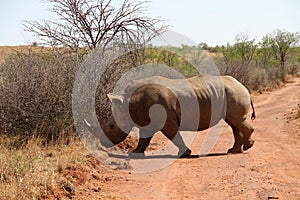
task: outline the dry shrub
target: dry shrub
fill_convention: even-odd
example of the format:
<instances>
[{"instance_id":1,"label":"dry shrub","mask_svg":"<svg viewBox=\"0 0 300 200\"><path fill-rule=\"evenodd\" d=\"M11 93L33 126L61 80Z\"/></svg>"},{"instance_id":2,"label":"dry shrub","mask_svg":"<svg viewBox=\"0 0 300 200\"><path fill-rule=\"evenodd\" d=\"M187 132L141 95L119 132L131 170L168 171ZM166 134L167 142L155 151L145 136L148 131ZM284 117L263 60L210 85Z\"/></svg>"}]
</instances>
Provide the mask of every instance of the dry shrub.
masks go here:
<instances>
[{"instance_id":1,"label":"dry shrub","mask_svg":"<svg viewBox=\"0 0 300 200\"><path fill-rule=\"evenodd\" d=\"M0 65L0 80L1 84L0 95L0 132L12 135L18 134L27 137L35 131L37 133L42 133L45 139L49 140L58 138L60 133L69 134L73 124L72 117L72 87L75 74L78 66L74 55L61 51L49 50L36 52L29 48L27 52L22 52L14 53L7 57L2 65Z\"/></svg>"},{"instance_id":2,"label":"dry shrub","mask_svg":"<svg viewBox=\"0 0 300 200\"><path fill-rule=\"evenodd\" d=\"M235 78L245 85L250 91L254 90L259 92L273 88L278 86L282 80L282 73L283 73L280 68L276 67L261 67L253 65L251 65L245 66L240 63L231 64L229 65L225 64L219 59L215 59L216 62L220 71L221 76L222 75L229 75Z\"/></svg>"},{"instance_id":3,"label":"dry shrub","mask_svg":"<svg viewBox=\"0 0 300 200\"><path fill-rule=\"evenodd\" d=\"M235 78L249 88L250 88L251 79L250 78L250 74L252 73L253 67L251 66L245 66L240 63L233 63L231 64L220 64L218 65L220 72L221 75L229 75Z\"/></svg>"},{"instance_id":4,"label":"dry shrub","mask_svg":"<svg viewBox=\"0 0 300 200\"><path fill-rule=\"evenodd\" d=\"M12 53L6 58L4 63L0 65L0 82L2 87L0 89L0 133L13 136L18 135L22 136L20 140L15 142L18 144L29 139L32 136L37 136L43 138L46 143L53 141L60 141L61 138L65 138L74 134L74 123L72 113L72 98L73 86L76 74L80 66L80 62L75 55L65 50L49 49L46 51L36 51L31 48L26 51ZM138 57L137 55L138 51L132 51L112 63L101 78L96 95L96 107L97 115L107 118L111 113L110 103L107 98L106 94L113 91L115 84L124 73L129 69L136 66Z\"/></svg>"},{"instance_id":5,"label":"dry shrub","mask_svg":"<svg viewBox=\"0 0 300 200\"><path fill-rule=\"evenodd\" d=\"M108 119L111 114L111 103L108 98L106 94L113 92L115 86L118 80L130 69L136 66L137 64L137 56L136 52L132 52L124 55L118 58L108 67L100 78L97 88L95 98L96 112L98 116L96 116L102 119Z\"/></svg>"},{"instance_id":6,"label":"dry shrub","mask_svg":"<svg viewBox=\"0 0 300 200\"><path fill-rule=\"evenodd\" d=\"M281 80L280 72L279 72L278 68L273 67L265 68L257 67L253 67L253 69L250 75L249 76L249 83L248 87L252 90L254 90L260 92L277 87L280 84Z\"/></svg>"}]
</instances>

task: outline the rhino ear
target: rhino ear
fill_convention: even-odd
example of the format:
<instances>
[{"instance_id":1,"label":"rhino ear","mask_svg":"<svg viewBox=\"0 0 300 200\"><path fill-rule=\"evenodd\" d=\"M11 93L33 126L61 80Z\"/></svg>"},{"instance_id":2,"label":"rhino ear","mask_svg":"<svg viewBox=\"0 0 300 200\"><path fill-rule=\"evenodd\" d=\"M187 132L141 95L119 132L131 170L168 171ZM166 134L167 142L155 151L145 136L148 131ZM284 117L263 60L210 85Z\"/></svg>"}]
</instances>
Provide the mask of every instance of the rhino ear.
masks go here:
<instances>
[{"instance_id":1,"label":"rhino ear","mask_svg":"<svg viewBox=\"0 0 300 200\"><path fill-rule=\"evenodd\" d=\"M106 95L108 96L108 97L111 102L123 104L124 97L120 95L115 95L111 93L110 93Z\"/></svg>"}]
</instances>

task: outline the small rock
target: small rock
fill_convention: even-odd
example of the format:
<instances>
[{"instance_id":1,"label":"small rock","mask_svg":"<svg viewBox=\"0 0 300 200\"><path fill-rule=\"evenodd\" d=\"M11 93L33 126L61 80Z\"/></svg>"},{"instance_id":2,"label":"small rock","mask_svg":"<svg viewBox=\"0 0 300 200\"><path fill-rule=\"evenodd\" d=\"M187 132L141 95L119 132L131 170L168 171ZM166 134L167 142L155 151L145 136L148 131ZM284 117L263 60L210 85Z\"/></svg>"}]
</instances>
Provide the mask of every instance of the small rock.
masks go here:
<instances>
[{"instance_id":1,"label":"small rock","mask_svg":"<svg viewBox=\"0 0 300 200\"><path fill-rule=\"evenodd\" d=\"M268 199L279 199L279 197L273 196L268 196Z\"/></svg>"},{"instance_id":2,"label":"small rock","mask_svg":"<svg viewBox=\"0 0 300 200\"><path fill-rule=\"evenodd\" d=\"M101 190L101 188L99 187L98 188L94 188L90 189L93 190L95 192L100 192Z\"/></svg>"}]
</instances>

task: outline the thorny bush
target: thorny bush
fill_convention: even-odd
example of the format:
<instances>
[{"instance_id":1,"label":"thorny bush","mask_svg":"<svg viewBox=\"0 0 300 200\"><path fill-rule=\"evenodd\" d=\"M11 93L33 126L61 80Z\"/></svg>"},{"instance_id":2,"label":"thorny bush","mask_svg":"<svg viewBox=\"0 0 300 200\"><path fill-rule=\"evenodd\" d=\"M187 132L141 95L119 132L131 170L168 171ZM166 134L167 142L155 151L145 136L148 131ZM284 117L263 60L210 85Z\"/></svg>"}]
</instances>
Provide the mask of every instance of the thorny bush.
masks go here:
<instances>
[{"instance_id":1,"label":"thorny bush","mask_svg":"<svg viewBox=\"0 0 300 200\"><path fill-rule=\"evenodd\" d=\"M37 50L33 48L29 48L27 52L17 52L12 54L5 59L5 62L0 65L0 81L1 85L0 92L0 132L9 135L21 135L26 138L33 133L37 133L48 141L57 139L63 133L68 135L73 127L71 99L73 82L78 66L75 56L70 53L51 49Z\"/></svg>"}]
</instances>

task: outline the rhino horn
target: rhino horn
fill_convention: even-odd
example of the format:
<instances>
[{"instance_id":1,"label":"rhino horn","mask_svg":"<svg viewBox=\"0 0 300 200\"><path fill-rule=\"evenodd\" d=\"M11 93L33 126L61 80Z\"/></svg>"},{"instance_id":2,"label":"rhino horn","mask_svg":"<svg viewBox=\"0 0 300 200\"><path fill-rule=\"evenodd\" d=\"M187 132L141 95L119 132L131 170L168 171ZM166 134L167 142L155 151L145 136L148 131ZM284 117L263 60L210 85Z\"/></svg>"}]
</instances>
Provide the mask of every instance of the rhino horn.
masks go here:
<instances>
[{"instance_id":1,"label":"rhino horn","mask_svg":"<svg viewBox=\"0 0 300 200\"><path fill-rule=\"evenodd\" d=\"M106 95L108 96L108 97L111 102L116 101L121 102L119 103L123 103L124 97L120 95L117 95L110 93Z\"/></svg>"},{"instance_id":2,"label":"rhino horn","mask_svg":"<svg viewBox=\"0 0 300 200\"><path fill-rule=\"evenodd\" d=\"M85 119L83 119L85 125L89 128L93 128L94 126L89 122ZM100 125L101 126L105 125L105 121L103 119L99 118L98 117L98 121Z\"/></svg>"}]
</instances>

